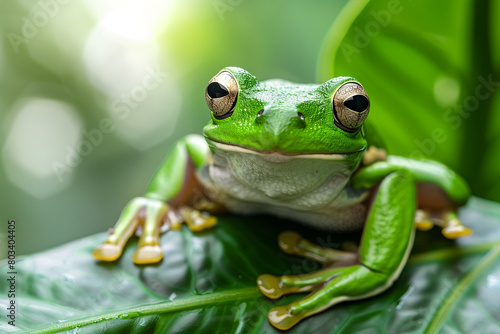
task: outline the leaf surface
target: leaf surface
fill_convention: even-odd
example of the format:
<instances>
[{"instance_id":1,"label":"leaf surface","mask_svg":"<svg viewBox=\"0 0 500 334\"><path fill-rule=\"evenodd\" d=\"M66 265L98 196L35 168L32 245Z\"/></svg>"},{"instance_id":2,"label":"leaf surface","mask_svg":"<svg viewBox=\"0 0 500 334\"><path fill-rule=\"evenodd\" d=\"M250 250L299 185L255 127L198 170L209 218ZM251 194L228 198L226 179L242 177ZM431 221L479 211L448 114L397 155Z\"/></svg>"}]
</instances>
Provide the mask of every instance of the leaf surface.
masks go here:
<instances>
[{"instance_id":1,"label":"leaf surface","mask_svg":"<svg viewBox=\"0 0 500 334\"><path fill-rule=\"evenodd\" d=\"M347 241L358 242L359 234L339 235L313 231L288 221L267 217L248 217L222 216L216 228L201 234L193 234L186 229L166 233L161 237L165 258L160 264L151 266L135 266L130 259L136 247L136 239L129 242L122 258L115 263L99 263L91 257L92 250L105 239L106 234L99 234L47 251L22 258L16 265L16 327L10 326L5 312L0 313L0 332L23 331L41 333L67 332L90 333L100 332L113 333L204 333L209 332L232 333L279 333L267 322L267 311L276 304L285 304L297 299L301 295L287 296L273 303L258 292L255 281L260 273L271 273L277 275L305 273L320 268L315 262L283 254L277 246L277 235L285 229L297 230L310 240L324 246L339 248ZM475 235L456 242L444 239L437 229L417 234L416 243L408 265L392 288L380 295L370 299L340 304L302 322L288 332L293 333L321 332L326 333L418 333L445 329L449 332L465 333L479 325L487 332L496 330L500 324L500 205L475 198L459 214L464 222L475 229ZM0 299L1 308L5 310L10 300L3 294ZM4 278L0 282L0 291L7 291L10 284ZM1 267L2 277L7 277L7 265Z\"/></svg>"}]
</instances>

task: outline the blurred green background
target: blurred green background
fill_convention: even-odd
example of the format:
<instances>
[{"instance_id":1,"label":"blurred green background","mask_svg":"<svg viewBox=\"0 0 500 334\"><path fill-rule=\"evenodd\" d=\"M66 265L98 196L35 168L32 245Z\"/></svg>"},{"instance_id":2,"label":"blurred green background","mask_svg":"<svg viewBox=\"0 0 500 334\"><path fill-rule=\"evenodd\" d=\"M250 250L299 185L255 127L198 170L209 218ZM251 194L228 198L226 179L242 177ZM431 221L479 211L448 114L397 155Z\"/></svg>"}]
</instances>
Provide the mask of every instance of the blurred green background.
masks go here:
<instances>
[{"instance_id":1,"label":"blurred green background","mask_svg":"<svg viewBox=\"0 0 500 334\"><path fill-rule=\"evenodd\" d=\"M124 204L133 197L142 194L150 178L173 142L187 133L200 133L210 116L204 98L204 89L209 79L225 66L242 66L260 79L281 78L299 82L314 82L318 57L322 41L345 1L320 0L313 2L283 0L275 1L200 0L140 1L92 1L42 0L38 1L0 1L0 32L3 37L0 46L0 146L2 151L0 176L2 233L7 232L6 219L15 219L17 223L16 237L18 254L27 254L108 229L113 226ZM5 249L1 247L0 258L5 257Z\"/></svg>"}]
</instances>

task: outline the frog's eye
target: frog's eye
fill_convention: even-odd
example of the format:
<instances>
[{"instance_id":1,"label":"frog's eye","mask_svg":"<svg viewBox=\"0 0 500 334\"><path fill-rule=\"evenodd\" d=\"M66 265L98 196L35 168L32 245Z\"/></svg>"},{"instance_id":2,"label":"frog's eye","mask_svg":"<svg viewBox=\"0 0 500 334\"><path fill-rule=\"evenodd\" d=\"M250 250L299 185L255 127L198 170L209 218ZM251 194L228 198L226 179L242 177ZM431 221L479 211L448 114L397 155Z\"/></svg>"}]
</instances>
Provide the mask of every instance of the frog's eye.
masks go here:
<instances>
[{"instance_id":1,"label":"frog's eye","mask_svg":"<svg viewBox=\"0 0 500 334\"><path fill-rule=\"evenodd\" d=\"M336 125L345 131L352 132L356 131L364 122L369 112L370 103L368 96L363 88L359 83L353 82L347 82L337 89L332 98L332 110Z\"/></svg>"},{"instance_id":2,"label":"frog's eye","mask_svg":"<svg viewBox=\"0 0 500 334\"><path fill-rule=\"evenodd\" d=\"M238 83L231 73L227 71L221 71L211 79L206 88L205 96L207 105L212 112L215 118L219 119L223 119L231 116L234 110L238 94Z\"/></svg>"}]
</instances>

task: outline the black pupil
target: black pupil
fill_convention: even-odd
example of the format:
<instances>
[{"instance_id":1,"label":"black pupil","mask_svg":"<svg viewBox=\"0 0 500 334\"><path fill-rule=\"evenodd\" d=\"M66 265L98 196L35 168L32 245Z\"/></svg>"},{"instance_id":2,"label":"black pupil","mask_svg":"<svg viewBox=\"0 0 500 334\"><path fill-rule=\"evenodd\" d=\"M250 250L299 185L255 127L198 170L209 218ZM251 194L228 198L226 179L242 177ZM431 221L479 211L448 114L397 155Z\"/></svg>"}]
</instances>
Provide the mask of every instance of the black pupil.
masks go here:
<instances>
[{"instance_id":1,"label":"black pupil","mask_svg":"<svg viewBox=\"0 0 500 334\"><path fill-rule=\"evenodd\" d=\"M344 106L348 108L357 112L361 112L367 109L367 108L369 104L368 100L365 96L361 95L355 95L350 97L344 101Z\"/></svg>"},{"instance_id":2,"label":"black pupil","mask_svg":"<svg viewBox=\"0 0 500 334\"><path fill-rule=\"evenodd\" d=\"M220 98L225 96L229 94L229 93L226 87L223 85L217 82L211 82L207 88L208 95L212 98Z\"/></svg>"}]
</instances>

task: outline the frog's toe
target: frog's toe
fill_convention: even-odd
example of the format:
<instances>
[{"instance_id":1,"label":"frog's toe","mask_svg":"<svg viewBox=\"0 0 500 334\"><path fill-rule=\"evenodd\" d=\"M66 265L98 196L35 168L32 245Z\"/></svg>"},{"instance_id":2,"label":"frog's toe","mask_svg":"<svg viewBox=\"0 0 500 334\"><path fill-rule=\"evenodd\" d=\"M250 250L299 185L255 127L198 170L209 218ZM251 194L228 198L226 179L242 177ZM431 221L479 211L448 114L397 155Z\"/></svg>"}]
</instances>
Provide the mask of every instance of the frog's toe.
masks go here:
<instances>
[{"instance_id":1,"label":"frog's toe","mask_svg":"<svg viewBox=\"0 0 500 334\"><path fill-rule=\"evenodd\" d=\"M284 295L294 293L307 292L316 289L337 276L342 271L344 267L337 267L333 268L327 268L310 273L298 275L284 276L279 277L267 274L260 275L257 280L257 285L260 291L269 298L276 299Z\"/></svg>"},{"instance_id":2,"label":"frog's toe","mask_svg":"<svg viewBox=\"0 0 500 334\"><path fill-rule=\"evenodd\" d=\"M279 247L280 247L282 251L288 254L300 254L302 253L299 247L300 242L304 239L297 233L293 231L285 231L279 234L278 241Z\"/></svg>"},{"instance_id":3,"label":"frog's toe","mask_svg":"<svg viewBox=\"0 0 500 334\"><path fill-rule=\"evenodd\" d=\"M294 326L304 318L300 314L296 314L291 307L287 306L279 306L270 310L268 314L268 319L271 324L278 329L282 330L286 330Z\"/></svg>"},{"instance_id":4,"label":"frog's toe","mask_svg":"<svg viewBox=\"0 0 500 334\"><path fill-rule=\"evenodd\" d=\"M449 225L446 227L442 229L442 233L446 238L451 239L456 239L456 238L468 236L472 234L472 230L460 224L456 225Z\"/></svg>"},{"instance_id":5,"label":"frog's toe","mask_svg":"<svg viewBox=\"0 0 500 334\"><path fill-rule=\"evenodd\" d=\"M455 212L445 212L442 217L442 233L446 238L451 239L456 239L456 238L468 236L472 234L472 230L463 225L457 216Z\"/></svg>"},{"instance_id":6,"label":"frog's toe","mask_svg":"<svg viewBox=\"0 0 500 334\"><path fill-rule=\"evenodd\" d=\"M132 259L134 263L139 264L148 264L160 262L163 257L163 253L161 247L158 245L145 245L138 248L134 254Z\"/></svg>"},{"instance_id":7,"label":"frog's toe","mask_svg":"<svg viewBox=\"0 0 500 334\"><path fill-rule=\"evenodd\" d=\"M108 243L104 243L99 246L93 251L92 256L96 259L103 261L115 261L121 256L123 249L121 246L114 244Z\"/></svg>"},{"instance_id":8,"label":"frog's toe","mask_svg":"<svg viewBox=\"0 0 500 334\"><path fill-rule=\"evenodd\" d=\"M415 222L415 226L418 230L422 231L426 231L431 229L434 225L431 220L428 213L424 210L420 209L416 210L414 222Z\"/></svg>"},{"instance_id":9,"label":"frog's toe","mask_svg":"<svg viewBox=\"0 0 500 334\"><path fill-rule=\"evenodd\" d=\"M283 292L280 278L272 275L266 274L262 274L257 279L257 285L262 294L272 299L276 299L282 296Z\"/></svg>"},{"instance_id":10,"label":"frog's toe","mask_svg":"<svg viewBox=\"0 0 500 334\"><path fill-rule=\"evenodd\" d=\"M198 232L212 227L217 223L217 218L211 215L204 213L192 208L188 207L182 207L179 211L180 215L187 225L190 230L194 232Z\"/></svg>"},{"instance_id":11,"label":"frog's toe","mask_svg":"<svg viewBox=\"0 0 500 334\"><path fill-rule=\"evenodd\" d=\"M339 262L352 263L356 260L357 256L355 252L350 252L321 247L312 243L305 239L297 233L292 231L285 231L280 234L278 238L278 244L282 251L288 254L295 255L310 259L319 262L325 266L337 263Z\"/></svg>"},{"instance_id":12,"label":"frog's toe","mask_svg":"<svg viewBox=\"0 0 500 334\"><path fill-rule=\"evenodd\" d=\"M321 270L312 273L292 276L283 276L279 277L267 274L260 275L257 280L257 285L262 294L272 299L276 299L287 294L311 291L318 285L322 283L331 275L329 270Z\"/></svg>"}]
</instances>

